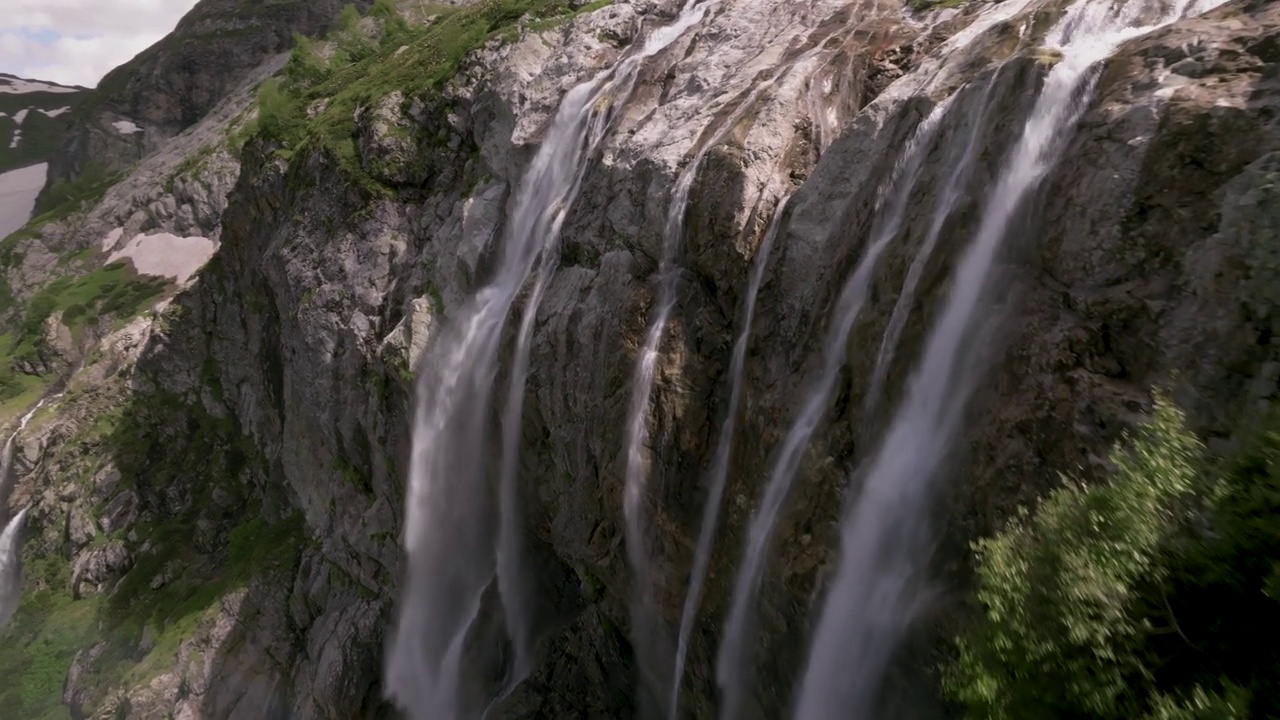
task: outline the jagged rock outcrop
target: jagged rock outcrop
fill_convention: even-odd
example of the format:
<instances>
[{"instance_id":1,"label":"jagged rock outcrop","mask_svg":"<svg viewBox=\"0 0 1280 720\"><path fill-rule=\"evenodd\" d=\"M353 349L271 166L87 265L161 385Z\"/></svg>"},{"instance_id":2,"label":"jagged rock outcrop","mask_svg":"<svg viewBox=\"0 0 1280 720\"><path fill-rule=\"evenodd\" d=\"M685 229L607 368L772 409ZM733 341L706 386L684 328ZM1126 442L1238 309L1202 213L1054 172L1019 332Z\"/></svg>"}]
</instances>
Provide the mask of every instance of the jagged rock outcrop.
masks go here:
<instances>
[{"instance_id":1,"label":"jagged rock outcrop","mask_svg":"<svg viewBox=\"0 0 1280 720\"><path fill-rule=\"evenodd\" d=\"M401 571L401 527L413 373L433 335L492 267L519 179L565 90L615 61L638 34L673 15L678 2L622 2L482 45L441 88L373 86L351 113L343 146L254 136L236 159L219 144L202 167L161 182L247 106L248 86L111 190L75 231L93 237L158 230L218 237L218 255L172 303L99 341L60 399L25 436L23 496L34 501L32 556L67 554L76 592L115 613L144 681L98 644L80 648L63 696L79 716L183 717L384 717L380 665ZM937 50L981 16L983 5L918 15L894 3L730 1L648 64L566 220L560 266L537 316L525 410L522 495L539 582L541 641L536 671L498 710L501 717L627 717L638 711L620 511L627 393L676 178L697 151L723 130L693 179L677 312L662 353L652 407L652 542L659 614L677 623L704 493L700 482L727 402L725 378L747 275L773 214L789 196L757 306L725 521L689 663L688 716L714 717L714 652L747 520L818 354L834 296L868 246L877 201L905 142L939 102L956 93L931 142L903 230L879 264L825 423L810 446L763 591L761 667L752 717L780 717L802 658L851 465L868 452L903 387L1004 157L1056 57L1036 45L1061 3L1032 3L941 60ZM964 587L963 541L991 530L1067 472L1100 477L1106 447L1147 407L1153 385L1170 384L1205 437L1228 439L1243 405L1276 396L1278 359L1275 347L1276 114L1280 3L1238 0L1127 44L1102 67L1086 113L1063 157L1019 216L1002 260L999 302L1005 321L937 514L948 535L936 562L940 582ZM939 602L895 667L888 717L931 713L929 666L956 603ZM867 385L900 291L957 166L959 201L941 228L883 389ZM128 100L130 111L178 118L200 100ZM36 252L8 273L18 295L43 284ZM143 597L189 614L139 613ZM861 417L873 390L883 411Z\"/></svg>"}]
</instances>

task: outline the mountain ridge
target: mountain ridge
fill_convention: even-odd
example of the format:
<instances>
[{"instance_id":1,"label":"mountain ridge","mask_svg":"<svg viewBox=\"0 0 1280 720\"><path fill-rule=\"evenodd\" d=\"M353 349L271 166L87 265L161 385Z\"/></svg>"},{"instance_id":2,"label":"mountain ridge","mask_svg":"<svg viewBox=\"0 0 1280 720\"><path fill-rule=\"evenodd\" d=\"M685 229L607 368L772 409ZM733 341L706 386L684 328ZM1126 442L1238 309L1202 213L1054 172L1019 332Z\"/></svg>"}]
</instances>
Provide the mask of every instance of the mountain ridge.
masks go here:
<instances>
[{"instance_id":1,"label":"mountain ridge","mask_svg":"<svg viewBox=\"0 0 1280 720\"><path fill-rule=\"evenodd\" d=\"M345 0L270 0L259 4L242 0L200 0L178 23L173 31L128 61L108 72L72 114L68 131L50 161L48 182L38 202L39 211L50 207L49 191L56 183L73 181L95 165L107 173L123 171L162 146L167 140L200 120L225 94L270 57L289 51L294 33L306 35L322 34L345 4ZM368 0L356 0L356 6L367 7Z\"/></svg>"},{"instance_id":2,"label":"mountain ridge","mask_svg":"<svg viewBox=\"0 0 1280 720\"><path fill-rule=\"evenodd\" d=\"M86 88L65 85L0 73L0 173L41 162L46 162L57 152L70 125L72 115L90 91Z\"/></svg>"}]
</instances>

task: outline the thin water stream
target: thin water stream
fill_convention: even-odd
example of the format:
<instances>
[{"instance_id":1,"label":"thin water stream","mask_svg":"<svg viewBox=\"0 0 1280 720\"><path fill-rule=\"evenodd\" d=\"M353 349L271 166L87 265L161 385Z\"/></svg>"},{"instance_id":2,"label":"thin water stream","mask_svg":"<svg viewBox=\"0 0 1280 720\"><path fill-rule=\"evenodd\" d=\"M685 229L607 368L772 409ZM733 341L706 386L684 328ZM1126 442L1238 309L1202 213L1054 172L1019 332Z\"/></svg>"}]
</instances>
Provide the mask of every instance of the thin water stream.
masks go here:
<instances>
[{"instance_id":1,"label":"thin water stream","mask_svg":"<svg viewBox=\"0 0 1280 720\"><path fill-rule=\"evenodd\" d=\"M696 619L713 547L727 481L747 353L755 310L755 303L781 222L790 198L789 194L777 206L765 235L758 249L748 282L741 328L734 345L730 368L730 395L708 478L708 494L705 504L685 602L682 611L668 711L668 720L679 720L679 697L689 642Z\"/></svg>"},{"instance_id":2,"label":"thin water stream","mask_svg":"<svg viewBox=\"0 0 1280 720\"><path fill-rule=\"evenodd\" d=\"M519 428L532 325L543 293L553 271L561 226L579 190L587 165L616 115L611 111L627 102L642 62L667 47L702 18L706 3L690 0L675 22L652 33L636 52L568 93L520 185L493 279L466 303L428 351L419 374L404 539L409 558L406 581L386 668L388 696L413 718L424 720L460 720L481 714L478 699L467 697L466 641L479 615L485 590L497 581L512 651L508 689L529 670L533 638L528 579L524 577L517 500ZM499 363L499 346L509 311L538 263L538 273L524 307L498 438L493 437L490 410ZM498 475L496 499L489 478ZM500 458L492 460L493 445L501 447Z\"/></svg>"},{"instance_id":3,"label":"thin water stream","mask_svg":"<svg viewBox=\"0 0 1280 720\"><path fill-rule=\"evenodd\" d=\"M6 441L0 453L0 526L4 527L0 534L0 629L7 624L20 603L22 584L21 551L22 537L29 508L25 508L9 518L10 501L18 479L12 470L18 437L34 416L49 400L55 399L61 395L43 399L22 416L17 427Z\"/></svg>"},{"instance_id":4,"label":"thin water stream","mask_svg":"<svg viewBox=\"0 0 1280 720\"><path fill-rule=\"evenodd\" d=\"M929 493L956 438L967 402L974 392L987 358L983 353L999 326L999 316L987 310L986 295L996 274L996 262L1015 212L1056 162L1090 98L1097 62L1107 57L1121 43L1181 17L1188 7L1185 1L1172 6L1139 1L1122 4L1077 0L1049 32L1045 44L1061 51L1062 58L1049 73L1023 129L987 199L980 226L956 268L952 284L897 413L880 448L857 473L865 477L855 504L843 523L840 560L817 627L795 705L795 720L840 720L872 717L884 672L915 611L917 595L913 593L927 555ZM1143 17L1159 17L1153 24L1138 25Z\"/></svg>"},{"instance_id":5,"label":"thin water stream","mask_svg":"<svg viewBox=\"0 0 1280 720\"><path fill-rule=\"evenodd\" d=\"M722 692L720 717L730 720L740 717L751 680L750 664L755 607L765 567L768 546L783 506L790 492L804 450L823 416L837 374L844 361L849 333L866 301L875 267L884 250L901 229L911 191L919 177L928 146L950 104L946 102L939 104L917 128L890 179L886 182L878 205L883 209L865 253L843 288L834 306L818 372L808 387L797 418L786 437L775 461L761 503L748 528L748 541L737 573L729 614L725 624L717 661L717 679Z\"/></svg>"}]
</instances>

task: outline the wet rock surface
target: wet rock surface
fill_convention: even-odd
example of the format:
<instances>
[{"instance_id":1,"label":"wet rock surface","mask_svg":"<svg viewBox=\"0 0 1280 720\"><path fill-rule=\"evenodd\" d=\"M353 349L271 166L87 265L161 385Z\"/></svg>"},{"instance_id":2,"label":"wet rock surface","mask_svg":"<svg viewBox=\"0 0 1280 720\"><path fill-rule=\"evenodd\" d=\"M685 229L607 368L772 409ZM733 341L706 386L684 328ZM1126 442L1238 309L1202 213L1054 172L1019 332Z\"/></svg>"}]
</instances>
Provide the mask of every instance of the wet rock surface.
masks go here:
<instances>
[{"instance_id":1,"label":"wet rock surface","mask_svg":"<svg viewBox=\"0 0 1280 720\"><path fill-rule=\"evenodd\" d=\"M125 591L130 569L176 538L155 533L164 517L184 518L182 537L210 567L227 567L242 546L246 512L293 534L260 544L282 548L227 585L169 647L159 626L140 633L132 651L156 664L146 681L95 685L109 658L94 644L80 650L63 695L78 717L394 717L381 698L381 662L404 559L399 543L415 369L433 335L492 268L520 176L565 91L615 61L630 43L674 14L677 2L619 2L510 42L491 42L469 57L443 92L375 97L353 120L360 168L394 193L372 194L330 155L307 149L286 160L260 137L234 157L214 141L249 103L251 82L138 166L73 228L46 227L8 277L19 298L51 271L35 248L57 248L71 236L160 231L217 237L216 257L172 303L97 341L61 398L24 433L18 503L34 502L32 553L68 556L76 594L106 602ZM822 430L814 437L775 546L762 600L761 666L752 717L781 717L803 656L850 470L865 456L901 395L959 255L973 236L989 188L1054 58L1021 31L1057 11L1048 4L994 25L943 64L934 53L976 18L979 7L918 16L893 3L730 1L648 64L567 217L560 266L537 315L523 425L522 501L539 584L542 639L533 675L498 706L497 718L632 717L652 700L637 698L621 520L625 417L635 353L642 342L673 185L681 169L721 129L725 138L708 152L692 184L677 311L663 348L651 409L652 495L647 499L660 616L677 624L706 489L701 484L728 400L726 376L747 277L773 213L790 197L758 302L722 529L690 658L684 706L690 718L715 716L715 651L747 520L816 362L833 298L869 243L877 198L915 127L957 87L911 196L905 228L880 261ZM1152 387L1169 385L1205 437L1227 439L1243 407L1277 393L1275 250L1280 141L1275 122L1280 3L1240 0L1127 44L1101 67L1091 103L1061 160L1016 220L1000 267L998 341L935 512L945 532L936 560L939 597L891 677L896 696L925 697L938 634L962 608L953 597L966 581L964 542L993 529L1068 473L1099 478L1106 447L1148 407ZM920 280L918 294L882 389L868 387L880 342L940 200L966 153L974 159ZM188 97L128 100L132 112L172 131L226 90L197 83ZM148 428L144 453L114 450L90 429L118 409ZM498 682L503 654L496 616L472 642ZM143 597L183 585L183 561L150 569ZM889 710L896 717L929 717L939 709L927 701ZM203 164L164 179L210 144ZM861 416L871 392L884 392L872 416Z\"/></svg>"}]
</instances>

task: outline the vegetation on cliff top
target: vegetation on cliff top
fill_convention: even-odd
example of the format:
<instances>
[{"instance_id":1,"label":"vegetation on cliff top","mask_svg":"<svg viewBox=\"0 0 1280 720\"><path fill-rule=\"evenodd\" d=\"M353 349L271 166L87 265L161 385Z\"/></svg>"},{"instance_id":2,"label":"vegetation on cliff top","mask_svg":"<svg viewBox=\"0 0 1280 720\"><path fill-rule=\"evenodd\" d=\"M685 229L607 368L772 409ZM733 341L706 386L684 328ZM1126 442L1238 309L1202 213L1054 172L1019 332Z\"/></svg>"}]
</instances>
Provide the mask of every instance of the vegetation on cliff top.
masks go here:
<instances>
[{"instance_id":1,"label":"vegetation on cliff top","mask_svg":"<svg viewBox=\"0 0 1280 720\"><path fill-rule=\"evenodd\" d=\"M1114 472L1109 484L1087 487L1070 481L1043 500L1035 514L1023 513L999 534L976 544L980 615L957 638L958 659L946 670L945 688L975 718L1031 720L1067 717L1164 720L1274 717L1280 714L1280 454L1280 412L1273 411L1257 433L1229 458L1210 458L1187 429L1181 412L1161 399L1151 420L1111 456Z\"/></svg>"},{"instance_id":2,"label":"vegetation on cliff top","mask_svg":"<svg viewBox=\"0 0 1280 720\"><path fill-rule=\"evenodd\" d=\"M538 27L604 6L607 2L594 2L574 10L569 0L487 0L465 7L430 6L420 9L430 14L429 22L413 25L403 18L391 0L377 0L365 19L350 5L344 9L323 47L315 41L298 35L289 61L280 77L265 81L259 90L257 122L246 131L258 133L276 143L282 156L288 157L301 148L326 150L364 188L377 195L385 191L362 170L356 146L355 116L359 108L366 108L398 90L408 100L436 92L457 73L459 65L468 54L494 38L509 38L522 18L537 18Z\"/></svg>"}]
</instances>

